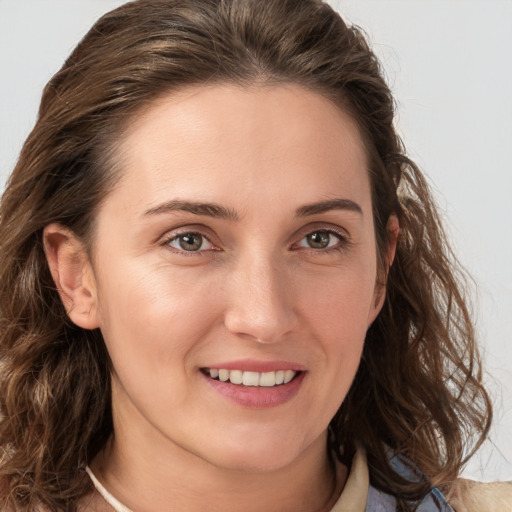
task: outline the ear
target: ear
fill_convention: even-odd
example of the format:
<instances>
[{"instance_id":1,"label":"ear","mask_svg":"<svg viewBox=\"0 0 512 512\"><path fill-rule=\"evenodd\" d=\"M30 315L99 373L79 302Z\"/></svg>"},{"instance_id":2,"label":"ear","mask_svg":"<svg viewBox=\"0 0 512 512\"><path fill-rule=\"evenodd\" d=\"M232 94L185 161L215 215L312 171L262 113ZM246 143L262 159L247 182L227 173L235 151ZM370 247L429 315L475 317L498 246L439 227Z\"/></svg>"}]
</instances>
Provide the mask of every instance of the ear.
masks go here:
<instances>
[{"instance_id":1,"label":"ear","mask_svg":"<svg viewBox=\"0 0 512 512\"><path fill-rule=\"evenodd\" d=\"M392 265L395 257L398 239L400 229L399 224L398 218L395 214L391 214L388 220L386 229L387 233L388 242L387 255L385 263L386 267L386 279L389 272L389 269Z\"/></svg>"},{"instance_id":2,"label":"ear","mask_svg":"<svg viewBox=\"0 0 512 512\"><path fill-rule=\"evenodd\" d=\"M43 236L44 248L51 273L59 294L69 317L76 325L85 329L93 329L99 327L98 318L97 288L93 270L86 250L83 243L68 229L59 224L51 224L44 229Z\"/></svg>"},{"instance_id":3,"label":"ear","mask_svg":"<svg viewBox=\"0 0 512 512\"><path fill-rule=\"evenodd\" d=\"M399 233L399 223L397 215L393 214L389 217L386 228L388 244L387 251L384 263L384 272L378 272L378 280L375 287L374 300L374 306L370 313L368 326L370 326L378 315L384 304L386 293L386 283L389 269L393 263L395 257Z\"/></svg>"}]
</instances>

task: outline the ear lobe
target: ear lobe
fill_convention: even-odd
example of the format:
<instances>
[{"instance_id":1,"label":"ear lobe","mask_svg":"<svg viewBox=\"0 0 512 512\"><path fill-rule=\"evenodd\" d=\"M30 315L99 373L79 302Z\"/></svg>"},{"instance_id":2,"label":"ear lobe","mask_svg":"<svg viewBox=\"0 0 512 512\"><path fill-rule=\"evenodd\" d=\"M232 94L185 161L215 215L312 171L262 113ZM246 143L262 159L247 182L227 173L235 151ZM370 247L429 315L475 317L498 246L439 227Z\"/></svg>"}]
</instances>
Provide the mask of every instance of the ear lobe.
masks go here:
<instances>
[{"instance_id":1,"label":"ear lobe","mask_svg":"<svg viewBox=\"0 0 512 512\"><path fill-rule=\"evenodd\" d=\"M94 329L99 327L98 319L97 292L93 270L83 243L68 229L58 224L51 224L44 229L43 238L45 253L54 282L69 317L77 325L85 329Z\"/></svg>"},{"instance_id":2,"label":"ear lobe","mask_svg":"<svg viewBox=\"0 0 512 512\"><path fill-rule=\"evenodd\" d=\"M388 243L386 257L384 264L385 268L384 275L382 281L379 277L375 287L374 300L374 306L370 314L368 326L375 320L383 306L386 295L386 283L389 269L393 263L395 257L399 233L399 223L397 215L393 214L389 217L386 228Z\"/></svg>"}]
</instances>

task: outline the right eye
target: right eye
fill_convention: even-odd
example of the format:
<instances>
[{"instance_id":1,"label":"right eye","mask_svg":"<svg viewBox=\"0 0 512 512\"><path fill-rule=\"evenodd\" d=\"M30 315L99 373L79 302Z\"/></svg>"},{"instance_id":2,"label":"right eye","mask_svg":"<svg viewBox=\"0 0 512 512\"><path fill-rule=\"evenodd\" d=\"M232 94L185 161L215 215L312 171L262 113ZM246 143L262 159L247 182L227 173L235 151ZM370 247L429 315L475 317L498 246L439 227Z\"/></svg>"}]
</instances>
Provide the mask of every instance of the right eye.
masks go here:
<instances>
[{"instance_id":1,"label":"right eye","mask_svg":"<svg viewBox=\"0 0 512 512\"><path fill-rule=\"evenodd\" d=\"M297 245L300 247L321 250L329 251L329 250L342 248L347 241L340 233L332 229L319 229L309 233L301 239Z\"/></svg>"},{"instance_id":2,"label":"right eye","mask_svg":"<svg viewBox=\"0 0 512 512\"><path fill-rule=\"evenodd\" d=\"M185 232L176 235L166 241L166 245L178 250L188 252L198 252L213 249L213 245L205 236L200 233L194 232Z\"/></svg>"}]
</instances>

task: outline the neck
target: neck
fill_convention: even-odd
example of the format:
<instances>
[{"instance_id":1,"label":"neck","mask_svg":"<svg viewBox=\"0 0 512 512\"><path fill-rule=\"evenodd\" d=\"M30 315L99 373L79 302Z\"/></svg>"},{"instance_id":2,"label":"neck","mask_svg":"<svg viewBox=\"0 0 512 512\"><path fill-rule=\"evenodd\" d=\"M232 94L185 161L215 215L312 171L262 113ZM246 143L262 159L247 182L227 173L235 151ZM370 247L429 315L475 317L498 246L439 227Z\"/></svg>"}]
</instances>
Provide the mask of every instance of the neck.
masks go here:
<instances>
[{"instance_id":1,"label":"neck","mask_svg":"<svg viewBox=\"0 0 512 512\"><path fill-rule=\"evenodd\" d=\"M91 464L92 470L110 493L132 510L139 512L148 512L156 510L201 512L205 510L229 512L258 512L265 510L272 512L296 511L321 512L331 510L343 487L347 476L346 468L338 464L337 472L327 453L327 433L322 434L295 459L281 468L269 470L248 470L219 467L179 446L163 436L156 434L151 425L138 424L138 428L133 428L135 422L114 413L114 435L105 448ZM130 424L129 430L122 427Z\"/></svg>"}]
</instances>

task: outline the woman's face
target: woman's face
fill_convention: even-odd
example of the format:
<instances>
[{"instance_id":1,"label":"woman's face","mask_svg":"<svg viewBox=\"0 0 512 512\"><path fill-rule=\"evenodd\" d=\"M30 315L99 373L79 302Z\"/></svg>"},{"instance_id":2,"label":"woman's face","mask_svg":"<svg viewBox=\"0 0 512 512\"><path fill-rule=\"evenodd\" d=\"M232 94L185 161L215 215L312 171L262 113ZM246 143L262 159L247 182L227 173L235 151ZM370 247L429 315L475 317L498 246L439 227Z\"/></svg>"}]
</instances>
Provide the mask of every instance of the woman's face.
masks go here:
<instances>
[{"instance_id":1,"label":"woman's face","mask_svg":"<svg viewBox=\"0 0 512 512\"><path fill-rule=\"evenodd\" d=\"M114 419L117 439L135 440L145 449L173 447L221 467L255 470L280 468L316 448L324 450L327 425L344 399L358 367L366 331L381 306L382 291L377 288L376 251L367 165L363 143L353 120L324 97L295 85L243 88L224 84L168 94L132 123L118 150L123 176L99 209L92 254L91 316L102 332L114 366L113 387Z\"/></svg>"}]
</instances>

